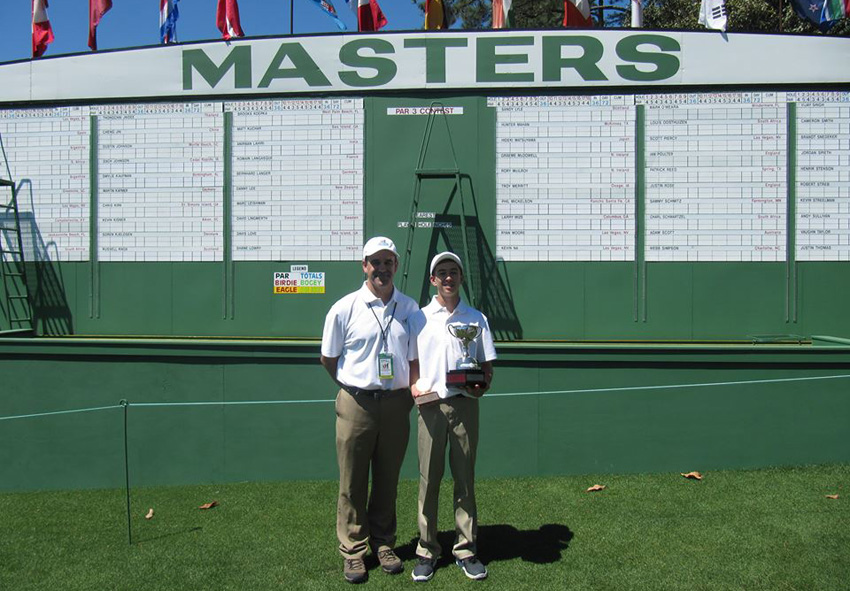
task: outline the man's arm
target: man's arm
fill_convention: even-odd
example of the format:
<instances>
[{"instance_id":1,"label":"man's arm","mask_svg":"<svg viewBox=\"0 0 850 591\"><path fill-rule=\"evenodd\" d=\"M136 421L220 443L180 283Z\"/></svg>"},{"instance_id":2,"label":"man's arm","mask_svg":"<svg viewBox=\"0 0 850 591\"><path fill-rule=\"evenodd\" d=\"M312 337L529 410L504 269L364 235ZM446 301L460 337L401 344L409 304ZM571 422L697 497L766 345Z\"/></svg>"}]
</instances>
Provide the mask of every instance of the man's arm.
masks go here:
<instances>
[{"instance_id":1,"label":"man's arm","mask_svg":"<svg viewBox=\"0 0 850 591\"><path fill-rule=\"evenodd\" d=\"M337 379L337 373L339 356L335 357L326 357L323 355L319 357L321 363L335 383L341 387L343 386Z\"/></svg>"},{"instance_id":2,"label":"man's arm","mask_svg":"<svg viewBox=\"0 0 850 591\"><path fill-rule=\"evenodd\" d=\"M416 382L417 382L420 376L420 371L418 359L409 361L409 383L411 392L414 397L420 396L422 394L416 386Z\"/></svg>"}]
</instances>

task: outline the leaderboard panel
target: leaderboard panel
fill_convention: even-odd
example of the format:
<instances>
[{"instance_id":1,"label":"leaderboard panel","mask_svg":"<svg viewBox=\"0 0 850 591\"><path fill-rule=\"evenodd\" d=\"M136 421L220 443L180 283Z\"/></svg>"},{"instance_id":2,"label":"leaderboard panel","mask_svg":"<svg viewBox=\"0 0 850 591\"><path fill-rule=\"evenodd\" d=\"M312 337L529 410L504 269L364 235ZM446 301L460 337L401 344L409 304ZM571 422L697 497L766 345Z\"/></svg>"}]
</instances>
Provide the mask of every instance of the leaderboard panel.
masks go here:
<instances>
[{"instance_id":1,"label":"leaderboard panel","mask_svg":"<svg viewBox=\"0 0 850 591\"><path fill-rule=\"evenodd\" d=\"M10 170L6 170L6 162L0 162L0 178L11 178L18 183L25 179L18 197L19 209L22 214L26 257L30 260L45 260L84 261L89 259L90 174L89 170L90 120L88 106L29 109L0 110L0 135ZM4 190L0 198L4 205L11 197L9 190ZM35 224L26 224L27 219L33 219ZM3 240L10 241L10 235L4 235ZM0 216L10 215L4 211L0 211Z\"/></svg>"},{"instance_id":2,"label":"leaderboard panel","mask_svg":"<svg viewBox=\"0 0 850 591\"><path fill-rule=\"evenodd\" d=\"M804 92L788 94L797 105L796 232L796 259L802 261L850 261L850 92Z\"/></svg>"},{"instance_id":3,"label":"leaderboard panel","mask_svg":"<svg viewBox=\"0 0 850 591\"><path fill-rule=\"evenodd\" d=\"M508 261L596 261L635 260L635 113L632 96L557 96L490 98L487 105L496 109L497 255Z\"/></svg>"},{"instance_id":4,"label":"leaderboard panel","mask_svg":"<svg viewBox=\"0 0 850 591\"><path fill-rule=\"evenodd\" d=\"M324 100L258 101L226 103L224 108L233 114L233 260L358 260L363 241L363 198L364 116L362 99L328 99Z\"/></svg>"},{"instance_id":5,"label":"leaderboard panel","mask_svg":"<svg viewBox=\"0 0 850 591\"><path fill-rule=\"evenodd\" d=\"M98 259L107 262L161 261L223 261L223 190L224 170L223 147L223 114L219 103L169 103L165 104L138 104L91 107L97 119L98 220Z\"/></svg>"},{"instance_id":6,"label":"leaderboard panel","mask_svg":"<svg viewBox=\"0 0 850 591\"><path fill-rule=\"evenodd\" d=\"M704 93L637 96L636 103L645 106L646 145L646 225L645 260L650 261L783 261L786 257L786 154L787 136L786 100L784 93Z\"/></svg>"}]
</instances>

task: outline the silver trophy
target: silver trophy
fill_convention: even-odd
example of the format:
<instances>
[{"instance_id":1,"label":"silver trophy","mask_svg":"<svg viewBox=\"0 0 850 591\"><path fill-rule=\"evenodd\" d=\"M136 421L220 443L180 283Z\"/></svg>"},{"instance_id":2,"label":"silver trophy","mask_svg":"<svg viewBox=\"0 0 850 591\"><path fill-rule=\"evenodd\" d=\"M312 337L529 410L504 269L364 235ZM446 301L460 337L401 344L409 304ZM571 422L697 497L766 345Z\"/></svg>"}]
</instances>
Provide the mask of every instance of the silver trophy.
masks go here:
<instances>
[{"instance_id":1,"label":"silver trophy","mask_svg":"<svg viewBox=\"0 0 850 591\"><path fill-rule=\"evenodd\" d=\"M463 355L456 363L456 369L446 373L446 386L464 389L477 386L486 387L484 373L476 359L470 354L470 348L481 333L481 329L478 325L466 324L451 324L447 326L448 333L460 341Z\"/></svg>"}]
</instances>

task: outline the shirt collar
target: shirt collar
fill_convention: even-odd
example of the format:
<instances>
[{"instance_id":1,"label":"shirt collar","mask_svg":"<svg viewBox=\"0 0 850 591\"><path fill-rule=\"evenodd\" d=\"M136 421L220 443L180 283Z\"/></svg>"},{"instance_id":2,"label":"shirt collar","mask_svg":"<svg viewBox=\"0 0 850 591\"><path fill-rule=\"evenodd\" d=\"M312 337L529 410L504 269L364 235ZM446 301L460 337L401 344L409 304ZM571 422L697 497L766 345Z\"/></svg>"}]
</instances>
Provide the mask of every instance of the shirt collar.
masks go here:
<instances>
[{"instance_id":1,"label":"shirt collar","mask_svg":"<svg viewBox=\"0 0 850 591\"><path fill-rule=\"evenodd\" d=\"M375 295L368 287L365 280L359 291L359 295L367 305L374 304L377 302L382 302L381 298ZM393 292L391 297L387 304L388 305L392 302L397 301L398 289L394 286ZM381 303L382 307L385 304Z\"/></svg>"},{"instance_id":2,"label":"shirt collar","mask_svg":"<svg viewBox=\"0 0 850 591\"><path fill-rule=\"evenodd\" d=\"M435 294L430 303L426 306L425 310L430 314L444 313L447 315L459 314L465 311L468 307L462 298L460 298L458 304L452 313L451 313L443 306L439 303Z\"/></svg>"}]
</instances>

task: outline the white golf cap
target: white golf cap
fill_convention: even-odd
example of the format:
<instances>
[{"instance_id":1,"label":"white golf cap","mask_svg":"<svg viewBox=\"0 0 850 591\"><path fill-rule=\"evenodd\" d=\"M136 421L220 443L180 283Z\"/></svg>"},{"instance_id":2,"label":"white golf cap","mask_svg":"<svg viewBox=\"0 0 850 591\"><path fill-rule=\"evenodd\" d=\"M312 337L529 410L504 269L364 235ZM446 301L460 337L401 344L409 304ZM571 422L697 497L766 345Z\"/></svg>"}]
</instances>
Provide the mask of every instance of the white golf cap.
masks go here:
<instances>
[{"instance_id":1,"label":"white golf cap","mask_svg":"<svg viewBox=\"0 0 850 591\"><path fill-rule=\"evenodd\" d=\"M449 260L454 262L457 264L461 271L463 271L463 265L459 257L455 254L451 252L446 251L438 254L434 256L431 262L430 267L430 275L434 276L434 271L437 265L442 262Z\"/></svg>"},{"instance_id":2,"label":"white golf cap","mask_svg":"<svg viewBox=\"0 0 850 591\"><path fill-rule=\"evenodd\" d=\"M378 252L384 250L389 250L398 258L398 253L395 244L388 238L378 236L380 237L374 237L368 240L364 246L363 251L363 260Z\"/></svg>"}]
</instances>

